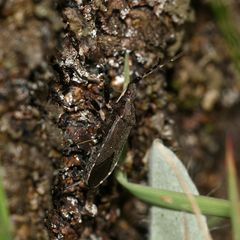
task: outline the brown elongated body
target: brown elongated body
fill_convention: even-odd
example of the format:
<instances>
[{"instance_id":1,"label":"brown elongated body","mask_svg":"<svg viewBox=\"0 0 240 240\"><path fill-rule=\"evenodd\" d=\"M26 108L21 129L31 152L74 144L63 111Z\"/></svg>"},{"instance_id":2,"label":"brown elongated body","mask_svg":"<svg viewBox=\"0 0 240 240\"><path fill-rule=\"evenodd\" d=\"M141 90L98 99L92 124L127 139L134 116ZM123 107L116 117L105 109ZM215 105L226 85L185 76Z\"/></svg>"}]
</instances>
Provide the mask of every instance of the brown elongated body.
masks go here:
<instances>
[{"instance_id":1,"label":"brown elongated body","mask_svg":"<svg viewBox=\"0 0 240 240\"><path fill-rule=\"evenodd\" d=\"M108 132L103 142L100 147L96 146L93 150L86 168L85 173L85 180L87 184L90 188L94 188L100 185L112 172L116 166L119 160L121 153L126 142L128 138L133 125L135 124L135 114L134 101L136 94L136 83L130 83L125 92L119 100L117 104L118 106L114 112L115 119Z\"/></svg>"}]
</instances>

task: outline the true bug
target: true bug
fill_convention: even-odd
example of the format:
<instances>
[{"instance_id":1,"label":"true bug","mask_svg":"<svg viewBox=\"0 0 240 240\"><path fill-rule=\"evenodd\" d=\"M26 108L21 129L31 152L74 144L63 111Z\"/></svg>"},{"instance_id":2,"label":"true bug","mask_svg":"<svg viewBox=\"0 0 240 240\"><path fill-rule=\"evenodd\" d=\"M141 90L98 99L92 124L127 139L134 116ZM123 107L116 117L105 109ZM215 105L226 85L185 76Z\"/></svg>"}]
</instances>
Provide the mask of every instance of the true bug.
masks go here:
<instances>
[{"instance_id":1,"label":"true bug","mask_svg":"<svg viewBox=\"0 0 240 240\"><path fill-rule=\"evenodd\" d=\"M135 123L135 116L134 101L136 94L136 86L135 82L131 82L128 86L125 92L122 96L117 104L120 106L114 110L115 119L99 150L97 148L93 149L93 150L86 168L85 173L85 178L87 185L91 188L96 187L102 183L112 172L116 166L120 157L120 155L130 133L132 127Z\"/></svg>"},{"instance_id":2,"label":"true bug","mask_svg":"<svg viewBox=\"0 0 240 240\"><path fill-rule=\"evenodd\" d=\"M107 134L100 147L98 146L94 147L91 154L85 170L85 182L89 188L94 188L100 185L112 172L116 166L120 157L123 148L129 136L130 132L132 128L135 123L135 113L134 102L136 95L136 83L149 75L154 71L164 66L168 63L174 61L183 54L179 54L172 59L160 65L160 64L155 65L153 68L141 77L136 77L130 82L125 91L121 96L117 102L117 106L113 114L114 114L115 118L112 125L111 125Z\"/></svg>"}]
</instances>

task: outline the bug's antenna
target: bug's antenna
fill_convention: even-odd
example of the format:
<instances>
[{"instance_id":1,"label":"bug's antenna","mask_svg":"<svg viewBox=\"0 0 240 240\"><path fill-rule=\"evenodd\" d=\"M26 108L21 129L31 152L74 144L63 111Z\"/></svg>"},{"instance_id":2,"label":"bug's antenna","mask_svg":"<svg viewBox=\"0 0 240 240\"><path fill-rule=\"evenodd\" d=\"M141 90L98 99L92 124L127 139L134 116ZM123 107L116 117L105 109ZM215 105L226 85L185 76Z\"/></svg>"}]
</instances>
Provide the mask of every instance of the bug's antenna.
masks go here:
<instances>
[{"instance_id":1,"label":"bug's antenna","mask_svg":"<svg viewBox=\"0 0 240 240\"><path fill-rule=\"evenodd\" d=\"M169 59L162 63L160 63L160 59L159 59L157 64L153 66L150 70L143 75L140 79L143 79L150 75L154 72L158 70L163 68L164 67L168 64L175 61L184 55L184 52L180 52L180 53L173 57L174 58Z\"/></svg>"},{"instance_id":2,"label":"bug's antenna","mask_svg":"<svg viewBox=\"0 0 240 240\"><path fill-rule=\"evenodd\" d=\"M133 78L130 82L131 83L138 83L140 80L145 78L152 74L154 72L160 69L161 69L169 63L172 62L176 61L178 59L184 55L184 52L180 52L180 53L173 57L174 58L169 59L162 63L161 64L161 60L159 59L157 64L156 64L148 71L142 75L141 76L136 74L137 73L134 73L134 77ZM125 93L127 91L127 87L121 94L117 100L116 102L120 102L119 101Z\"/></svg>"},{"instance_id":3,"label":"bug's antenna","mask_svg":"<svg viewBox=\"0 0 240 240\"><path fill-rule=\"evenodd\" d=\"M67 190L76 186L80 184L81 182L82 181L78 181L70 185L65 188Z\"/></svg>"}]
</instances>

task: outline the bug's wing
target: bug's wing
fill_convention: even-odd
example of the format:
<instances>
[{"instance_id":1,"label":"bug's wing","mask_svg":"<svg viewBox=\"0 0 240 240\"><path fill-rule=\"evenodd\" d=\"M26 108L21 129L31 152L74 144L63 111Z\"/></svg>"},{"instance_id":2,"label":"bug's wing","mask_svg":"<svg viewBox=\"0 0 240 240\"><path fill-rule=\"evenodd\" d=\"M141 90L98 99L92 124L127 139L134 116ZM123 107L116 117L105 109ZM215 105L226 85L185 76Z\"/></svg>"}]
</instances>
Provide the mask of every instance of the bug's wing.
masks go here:
<instances>
[{"instance_id":1,"label":"bug's wing","mask_svg":"<svg viewBox=\"0 0 240 240\"><path fill-rule=\"evenodd\" d=\"M91 170L90 175L89 175L87 183L90 188L92 188L96 187L102 183L110 174L111 173L113 168L112 167L114 160L114 152L110 157L105 159L106 160L97 165L94 165L92 169Z\"/></svg>"},{"instance_id":2,"label":"bug's wing","mask_svg":"<svg viewBox=\"0 0 240 240\"><path fill-rule=\"evenodd\" d=\"M128 100L125 105L124 110L122 115L116 118L99 150L94 152L90 157L89 162L89 166L86 173L86 182L88 186L92 188L96 187L102 183L112 172L116 166L118 162L123 148L125 144L130 133L132 127L135 122L135 115L134 108L133 104Z\"/></svg>"}]
</instances>

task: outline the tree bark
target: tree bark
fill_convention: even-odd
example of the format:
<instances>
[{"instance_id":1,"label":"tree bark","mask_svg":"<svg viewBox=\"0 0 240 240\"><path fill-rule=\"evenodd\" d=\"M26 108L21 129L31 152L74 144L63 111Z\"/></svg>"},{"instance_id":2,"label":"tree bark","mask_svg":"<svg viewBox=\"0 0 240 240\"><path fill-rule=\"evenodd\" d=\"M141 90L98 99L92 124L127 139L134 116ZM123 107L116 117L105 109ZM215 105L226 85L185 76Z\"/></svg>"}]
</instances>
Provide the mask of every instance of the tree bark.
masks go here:
<instances>
[{"instance_id":1,"label":"tree bark","mask_svg":"<svg viewBox=\"0 0 240 240\"><path fill-rule=\"evenodd\" d=\"M119 189L111 178L97 189L90 190L85 186L84 175L92 149L99 149L113 123L117 99L122 93L123 66L125 53L128 52L131 71L135 75L141 75L150 69L158 62L175 55L182 44L185 23L189 20L189 0L167 1L126 1L122 0L104 1L80 1L76 0L60 1L15 1L0 1L1 32L0 37L0 103L1 123L0 144L1 164L4 171L4 183L6 188L16 239L87 239L91 236L106 239L144 239L142 232L147 235L147 227L134 223L125 216L121 207L127 208L137 201L127 196ZM129 149L135 161L126 170L135 181L145 179L146 171L142 158L155 136L171 142L173 137L164 130L171 126L165 113L167 102L163 76L154 72L148 79L138 83L136 106L137 123L129 139ZM161 127L155 125L156 121L161 122ZM76 181L80 184L72 186Z\"/></svg>"}]
</instances>

